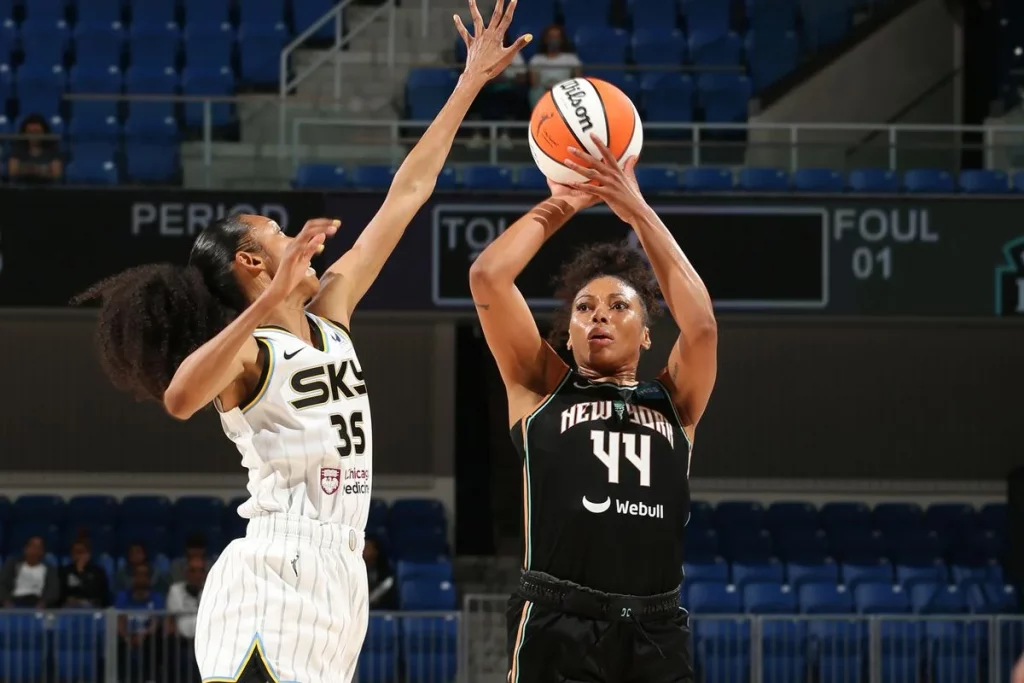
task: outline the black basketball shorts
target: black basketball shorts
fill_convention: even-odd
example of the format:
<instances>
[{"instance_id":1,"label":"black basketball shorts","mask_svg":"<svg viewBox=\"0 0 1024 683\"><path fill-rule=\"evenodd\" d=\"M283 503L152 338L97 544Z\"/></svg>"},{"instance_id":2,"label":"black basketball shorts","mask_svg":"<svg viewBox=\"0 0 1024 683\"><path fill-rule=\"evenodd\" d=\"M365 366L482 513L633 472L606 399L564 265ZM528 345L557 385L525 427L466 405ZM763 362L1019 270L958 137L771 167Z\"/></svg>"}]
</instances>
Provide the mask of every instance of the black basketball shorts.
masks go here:
<instances>
[{"instance_id":1,"label":"black basketball shorts","mask_svg":"<svg viewBox=\"0 0 1024 683\"><path fill-rule=\"evenodd\" d=\"M682 610L671 616L641 621L628 619L600 620L571 614L526 600L518 595L510 597L507 615L507 635L509 662L508 683L691 683L694 679L690 632L687 613Z\"/></svg>"}]
</instances>

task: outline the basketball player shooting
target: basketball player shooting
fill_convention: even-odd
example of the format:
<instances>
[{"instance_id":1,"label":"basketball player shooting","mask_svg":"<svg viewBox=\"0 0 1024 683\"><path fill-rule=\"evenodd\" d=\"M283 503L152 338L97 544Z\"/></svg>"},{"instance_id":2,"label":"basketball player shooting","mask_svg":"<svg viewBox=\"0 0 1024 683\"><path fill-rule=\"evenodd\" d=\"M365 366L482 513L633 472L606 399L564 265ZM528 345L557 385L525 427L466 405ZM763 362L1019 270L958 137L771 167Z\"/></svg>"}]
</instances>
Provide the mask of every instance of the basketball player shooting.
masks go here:
<instances>
[{"instance_id":1,"label":"basketball player shooting","mask_svg":"<svg viewBox=\"0 0 1024 683\"><path fill-rule=\"evenodd\" d=\"M471 288L481 325L506 387L512 438L523 459L524 513L523 574L508 611L509 683L560 683L567 680L618 683L680 683L694 680L688 618L679 601L685 528L689 511L689 462L695 428L708 402L716 378L717 328L709 293L668 230L641 195L634 173L635 155L620 168L610 150L594 135L602 160L572 148L577 160L565 164L594 184L552 185L552 196L527 213L485 249L470 269ZM575 367L570 368L542 337L515 280L548 238L580 211L602 200L634 230L651 263L625 243L586 246L562 271L559 297L566 303L552 336L571 351ZM659 287L680 332L664 370L654 381L637 381L637 366L642 352L651 346L649 326L658 309Z\"/></svg>"},{"instance_id":2,"label":"basketball player shooting","mask_svg":"<svg viewBox=\"0 0 1024 683\"><path fill-rule=\"evenodd\" d=\"M309 261L339 227L339 220L310 220L295 237L286 236L275 222L262 216L234 216L211 223L196 239L187 268L167 264L136 267L95 285L76 301L100 300L97 338L101 361L112 384L139 397L160 401L170 415L185 420L212 402L218 410L225 434L237 445L249 478L249 498L238 510L249 521L245 537L231 542L211 569L200 604L195 637L197 661L204 681L331 683L352 681L367 626L368 589L362 553L371 487L373 433L366 384L348 331L351 316L410 222L431 195L462 120L486 81L502 72L531 36L523 36L508 48L502 44L517 2L498 1L486 26L474 0L468 0L474 28L472 37L457 16L454 21L469 50L465 69L451 97L397 172L382 207L351 247L319 280Z\"/></svg>"}]
</instances>

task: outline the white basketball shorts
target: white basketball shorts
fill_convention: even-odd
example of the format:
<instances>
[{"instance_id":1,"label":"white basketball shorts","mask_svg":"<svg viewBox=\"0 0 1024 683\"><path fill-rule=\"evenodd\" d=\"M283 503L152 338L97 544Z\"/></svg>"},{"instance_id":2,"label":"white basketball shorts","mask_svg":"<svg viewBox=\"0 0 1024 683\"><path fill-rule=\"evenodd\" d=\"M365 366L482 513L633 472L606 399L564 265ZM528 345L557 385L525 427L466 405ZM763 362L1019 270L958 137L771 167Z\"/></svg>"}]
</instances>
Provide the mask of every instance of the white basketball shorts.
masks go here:
<instances>
[{"instance_id":1,"label":"white basketball shorts","mask_svg":"<svg viewBox=\"0 0 1024 683\"><path fill-rule=\"evenodd\" d=\"M257 671L265 664L270 680L282 683L349 683L353 678L368 622L368 591L366 569L362 556L364 533L347 526L321 523L301 517L273 514L250 519L245 537L231 542L210 570L201 598L197 621L195 643L197 662L204 681L263 680Z\"/></svg>"}]
</instances>

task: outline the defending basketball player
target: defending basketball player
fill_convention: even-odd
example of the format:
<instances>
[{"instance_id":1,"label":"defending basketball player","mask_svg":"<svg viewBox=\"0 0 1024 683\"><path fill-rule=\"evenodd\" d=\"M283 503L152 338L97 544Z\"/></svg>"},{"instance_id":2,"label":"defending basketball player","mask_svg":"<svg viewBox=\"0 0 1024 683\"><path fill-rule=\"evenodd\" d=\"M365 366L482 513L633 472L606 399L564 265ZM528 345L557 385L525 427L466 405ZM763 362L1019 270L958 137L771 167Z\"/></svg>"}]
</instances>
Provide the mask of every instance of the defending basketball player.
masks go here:
<instances>
[{"instance_id":1,"label":"defending basketball player","mask_svg":"<svg viewBox=\"0 0 1024 683\"><path fill-rule=\"evenodd\" d=\"M503 70L531 36L522 36L509 48L502 44L517 2L499 0L486 26L473 0L468 0L475 28L471 37L457 16L454 23L469 48L465 69L450 99L398 170L384 204L350 249L319 280L309 261L339 227L338 220L310 220L295 237L287 237L275 222L260 216L234 216L214 222L196 238L188 267L153 265L132 269L94 286L78 300L101 299L97 336L103 366L115 386L161 402L171 415L185 420L212 402L217 406L225 433L237 445L249 477L249 499L238 510L249 521L246 536L231 543L210 570L199 608L195 639L197 660L204 681L331 683L351 681L367 626L367 576L362 554L371 487L373 433L366 384L348 330L351 316L410 222L430 196L464 116L485 83Z\"/></svg>"},{"instance_id":2,"label":"defending basketball player","mask_svg":"<svg viewBox=\"0 0 1024 683\"><path fill-rule=\"evenodd\" d=\"M680 683L694 680L687 617L679 602L685 525L689 511L689 461L695 428L709 400L716 376L717 328L710 298L701 280L661 220L641 196L633 171L637 157L629 157L621 169L612 153L595 134L592 139L604 158L597 159L577 149L565 165L595 185L552 186L552 197L534 208L489 245L471 267L471 289L483 330L506 387L512 437L523 458L524 516L523 575L508 611L510 683L559 683L566 680L624 683ZM586 246L562 271L560 296L567 306L553 333L571 352L575 367L569 367L541 336L515 280L547 239L580 211L602 200L634 230L650 261L624 243ZM651 346L649 324L658 309L659 287L680 332L664 370L654 381L638 381L637 366L642 352Z\"/></svg>"}]
</instances>

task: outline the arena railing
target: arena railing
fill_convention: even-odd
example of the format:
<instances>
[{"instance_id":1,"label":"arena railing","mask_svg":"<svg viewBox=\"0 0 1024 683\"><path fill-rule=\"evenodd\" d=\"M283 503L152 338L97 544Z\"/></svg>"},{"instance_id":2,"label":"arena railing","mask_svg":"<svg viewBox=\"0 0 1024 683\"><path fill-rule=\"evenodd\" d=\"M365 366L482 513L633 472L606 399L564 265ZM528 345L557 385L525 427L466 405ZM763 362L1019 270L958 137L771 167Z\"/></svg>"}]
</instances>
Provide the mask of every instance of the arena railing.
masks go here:
<instances>
[{"instance_id":1,"label":"arena railing","mask_svg":"<svg viewBox=\"0 0 1024 683\"><path fill-rule=\"evenodd\" d=\"M1005 683L1014 662L1024 653L1024 617L1005 615L710 615L691 615L694 658L701 679L713 683L792 683L808 681L843 683ZM83 610L36 611L0 609L0 680L10 683L46 683L71 680L80 683L140 683L153 679L165 683L200 683L191 641L178 635L192 615L158 611ZM375 612L359 661L358 681L369 683L504 683L507 671L506 595L466 595L462 612ZM129 635L153 626L151 635L133 642L122 634L122 626Z\"/></svg>"},{"instance_id":2,"label":"arena railing","mask_svg":"<svg viewBox=\"0 0 1024 683\"><path fill-rule=\"evenodd\" d=\"M342 93L342 64L341 55L354 39L385 14L388 19L388 38L385 58L390 68L394 68L396 41L396 27L395 22L396 0L387 0L370 12L354 25L345 26L345 13L359 0L341 0L282 49L280 56L279 90L278 94L280 111L279 145L284 145L286 134L286 119L289 104L295 101L289 95L318 70L329 62L333 62L333 100L339 103ZM317 47L309 44L320 30L332 22L334 27L333 43L329 47L318 49L319 53L305 69L293 72L291 59L296 51L305 47Z\"/></svg>"},{"instance_id":3,"label":"arena railing","mask_svg":"<svg viewBox=\"0 0 1024 683\"><path fill-rule=\"evenodd\" d=\"M658 148L669 152L673 164L691 166L707 165L708 150L728 147L743 148L745 160L737 165L782 167L792 171L808 166L845 167L880 167L896 170L908 167L904 156L907 151L941 152L935 159L949 158L949 164L919 164L925 166L958 169L962 151L975 150L982 154L986 168L1010 168L1015 152L1024 151L1024 125L975 126L927 124L795 123L648 123L644 125L646 152ZM384 129L388 131L394 162L404 153L404 147L414 142L431 121L398 120L394 121L297 118L292 120L289 144L293 168L308 160L301 158L303 130L316 128ZM526 151L527 122L492 121L465 121L461 129L486 132L487 164L503 163L502 152L507 143L501 139L501 131L514 131L518 138L512 145ZM879 133L885 138L877 149L876 163L856 163L848 153L866 135ZM965 134L980 136L981 143L963 142ZM835 157L834 163L820 163L825 157ZM923 140L915 142L913 136L922 136Z\"/></svg>"}]
</instances>

